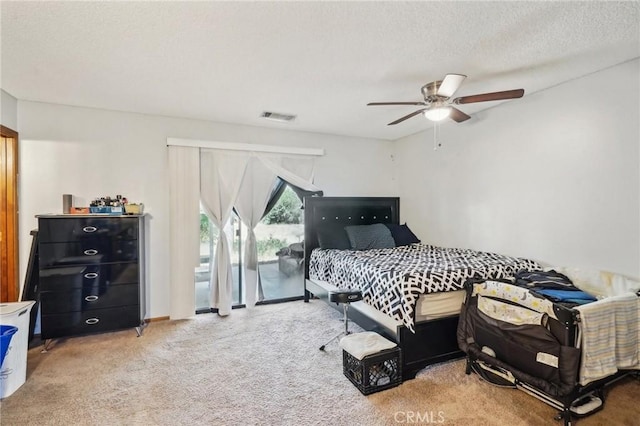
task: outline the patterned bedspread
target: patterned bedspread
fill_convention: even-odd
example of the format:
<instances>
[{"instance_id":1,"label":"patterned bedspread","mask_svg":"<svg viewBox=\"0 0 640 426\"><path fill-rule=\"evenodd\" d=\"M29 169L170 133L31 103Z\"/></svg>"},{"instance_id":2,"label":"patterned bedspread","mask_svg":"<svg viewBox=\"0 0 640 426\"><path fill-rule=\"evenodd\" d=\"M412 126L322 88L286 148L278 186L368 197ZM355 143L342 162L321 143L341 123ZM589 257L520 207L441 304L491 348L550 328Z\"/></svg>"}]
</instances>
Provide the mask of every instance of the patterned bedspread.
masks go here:
<instances>
[{"instance_id":1,"label":"patterned bedspread","mask_svg":"<svg viewBox=\"0 0 640 426\"><path fill-rule=\"evenodd\" d=\"M459 290L463 288L464 284L468 278L510 278L521 269L541 269L535 261L486 252L481 252L468 249L446 248L422 244L413 244L394 248L359 251L330 249L316 249L312 252L309 265L309 275L311 279L323 280L340 288L356 288L362 290L364 301L380 311L405 324L410 330L414 332L414 311L419 294Z\"/></svg>"}]
</instances>

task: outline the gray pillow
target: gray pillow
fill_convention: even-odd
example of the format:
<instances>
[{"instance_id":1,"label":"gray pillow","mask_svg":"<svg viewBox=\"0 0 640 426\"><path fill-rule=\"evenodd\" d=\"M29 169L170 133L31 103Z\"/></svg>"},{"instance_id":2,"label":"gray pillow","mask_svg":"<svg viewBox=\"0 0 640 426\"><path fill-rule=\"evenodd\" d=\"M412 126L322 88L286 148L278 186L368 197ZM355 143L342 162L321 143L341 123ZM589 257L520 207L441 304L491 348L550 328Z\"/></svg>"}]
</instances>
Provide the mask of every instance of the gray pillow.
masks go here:
<instances>
[{"instance_id":1,"label":"gray pillow","mask_svg":"<svg viewBox=\"0 0 640 426\"><path fill-rule=\"evenodd\" d=\"M395 247L395 242L389 229L383 224L379 223L379 224L351 226L344 227L349 239L352 249L357 250L375 249L386 248L391 248Z\"/></svg>"},{"instance_id":2,"label":"gray pillow","mask_svg":"<svg viewBox=\"0 0 640 426\"><path fill-rule=\"evenodd\" d=\"M325 249L350 249L351 245L346 233L343 227L328 227L330 228L320 229L317 232L318 243L320 248Z\"/></svg>"}]
</instances>

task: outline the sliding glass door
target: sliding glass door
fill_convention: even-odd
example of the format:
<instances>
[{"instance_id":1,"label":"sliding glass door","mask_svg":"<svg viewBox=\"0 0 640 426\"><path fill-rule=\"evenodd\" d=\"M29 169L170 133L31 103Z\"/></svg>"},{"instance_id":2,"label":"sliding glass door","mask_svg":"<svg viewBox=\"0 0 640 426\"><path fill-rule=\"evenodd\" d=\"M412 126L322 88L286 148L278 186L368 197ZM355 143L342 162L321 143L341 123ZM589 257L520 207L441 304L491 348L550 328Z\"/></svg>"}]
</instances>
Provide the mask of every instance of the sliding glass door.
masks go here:
<instances>
[{"instance_id":1,"label":"sliding glass door","mask_svg":"<svg viewBox=\"0 0 640 426\"><path fill-rule=\"evenodd\" d=\"M271 302L302 297L304 292L304 261L303 243L304 233L302 201L287 184L283 191L279 192L277 200L255 229L258 254L258 267L262 289L262 302ZM209 299L210 285L211 261L214 255L219 235L218 230L201 208L200 235L200 263L195 272L196 312L209 312L211 308ZM234 212L225 232L230 240L233 277L233 306L240 306L245 303L242 282L243 239L248 231Z\"/></svg>"},{"instance_id":2,"label":"sliding glass door","mask_svg":"<svg viewBox=\"0 0 640 426\"><path fill-rule=\"evenodd\" d=\"M269 212L255 228L258 249L259 269L265 301L273 301L303 296L304 288L303 242L304 232L302 202L291 188L288 184L273 207Z\"/></svg>"}]
</instances>

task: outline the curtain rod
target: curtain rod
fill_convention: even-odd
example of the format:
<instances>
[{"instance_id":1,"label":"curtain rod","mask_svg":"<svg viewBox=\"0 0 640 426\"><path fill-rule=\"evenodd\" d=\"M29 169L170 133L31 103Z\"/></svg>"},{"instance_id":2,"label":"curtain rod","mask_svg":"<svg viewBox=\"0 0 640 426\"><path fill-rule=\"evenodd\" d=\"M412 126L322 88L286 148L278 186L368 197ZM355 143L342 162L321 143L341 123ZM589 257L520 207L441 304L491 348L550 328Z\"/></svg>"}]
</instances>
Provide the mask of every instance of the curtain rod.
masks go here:
<instances>
[{"instance_id":1,"label":"curtain rod","mask_svg":"<svg viewBox=\"0 0 640 426\"><path fill-rule=\"evenodd\" d=\"M167 138L167 146L177 146L203 148L217 149L234 150L238 151L275 153L301 155L324 156L324 149L320 148L306 148L266 145L245 143L225 142L175 138Z\"/></svg>"}]
</instances>

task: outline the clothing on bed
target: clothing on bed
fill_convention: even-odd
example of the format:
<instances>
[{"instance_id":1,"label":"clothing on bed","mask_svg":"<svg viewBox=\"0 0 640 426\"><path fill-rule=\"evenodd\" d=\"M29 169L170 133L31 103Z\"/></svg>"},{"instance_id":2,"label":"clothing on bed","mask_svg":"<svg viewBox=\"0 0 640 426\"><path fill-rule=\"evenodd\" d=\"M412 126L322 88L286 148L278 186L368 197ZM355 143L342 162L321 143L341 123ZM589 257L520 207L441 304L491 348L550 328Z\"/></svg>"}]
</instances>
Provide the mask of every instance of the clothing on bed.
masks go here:
<instances>
[{"instance_id":1,"label":"clothing on bed","mask_svg":"<svg viewBox=\"0 0 640 426\"><path fill-rule=\"evenodd\" d=\"M546 271L535 270L533 271L522 271L516 274L515 278L516 280L516 284L523 287L532 287L550 289L562 289L575 288L571 280L565 275L552 270Z\"/></svg>"},{"instance_id":2,"label":"clothing on bed","mask_svg":"<svg viewBox=\"0 0 640 426\"><path fill-rule=\"evenodd\" d=\"M359 251L348 250L316 249L311 254L309 266L309 278L326 281L340 288L356 288L362 290L365 302L402 323L414 332L414 312L419 294L460 290L468 278L512 278L515 273L523 269L539 269L540 267L535 261L486 252L475 251L469 249L447 248L421 244L413 244L394 248Z\"/></svg>"},{"instance_id":3,"label":"clothing on bed","mask_svg":"<svg viewBox=\"0 0 640 426\"><path fill-rule=\"evenodd\" d=\"M587 293L580 290L567 290L545 289L540 290L535 290L539 293L555 301L582 304L589 303L597 300L595 297Z\"/></svg>"},{"instance_id":4,"label":"clothing on bed","mask_svg":"<svg viewBox=\"0 0 640 426\"><path fill-rule=\"evenodd\" d=\"M527 288L553 301L567 304L572 306L585 304L598 300L595 296L579 289L575 286L570 278L563 274L559 273L553 270L547 271L522 271L517 273L515 277L515 284L519 286Z\"/></svg>"}]
</instances>

